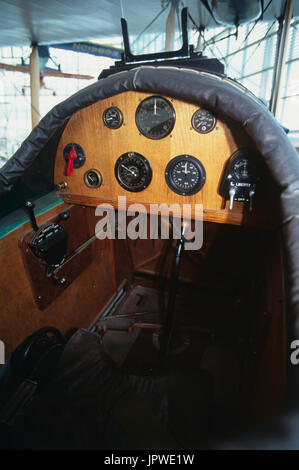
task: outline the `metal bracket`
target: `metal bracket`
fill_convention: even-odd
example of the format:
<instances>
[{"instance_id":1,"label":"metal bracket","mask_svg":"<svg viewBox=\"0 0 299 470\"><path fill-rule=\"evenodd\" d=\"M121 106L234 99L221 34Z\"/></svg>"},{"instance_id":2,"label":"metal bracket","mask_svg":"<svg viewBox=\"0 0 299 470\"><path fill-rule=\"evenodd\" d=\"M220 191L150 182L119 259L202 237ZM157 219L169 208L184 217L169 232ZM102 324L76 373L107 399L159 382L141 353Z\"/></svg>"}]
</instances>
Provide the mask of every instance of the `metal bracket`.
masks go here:
<instances>
[{"instance_id":1,"label":"metal bracket","mask_svg":"<svg viewBox=\"0 0 299 470\"><path fill-rule=\"evenodd\" d=\"M122 63L126 64L134 62L138 62L154 60L174 58L183 57L190 57L193 53L194 49L192 45L188 46L188 32L187 25L188 11L187 6L181 10L182 34L182 45L181 49L174 51L161 52L157 53L145 54L136 55L131 52L129 42L129 36L128 32L127 21L123 18L121 18L121 23L124 46L124 52L122 55Z\"/></svg>"}]
</instances>

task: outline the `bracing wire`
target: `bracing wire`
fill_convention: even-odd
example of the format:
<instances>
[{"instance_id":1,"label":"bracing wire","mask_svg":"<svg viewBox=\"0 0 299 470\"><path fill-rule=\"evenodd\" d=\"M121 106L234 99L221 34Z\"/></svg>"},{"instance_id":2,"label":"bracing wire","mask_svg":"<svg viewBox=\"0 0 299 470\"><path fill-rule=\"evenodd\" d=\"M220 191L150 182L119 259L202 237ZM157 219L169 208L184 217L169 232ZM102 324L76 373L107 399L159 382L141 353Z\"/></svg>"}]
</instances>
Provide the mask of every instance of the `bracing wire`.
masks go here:
<instances>
[{"instance_id":1,"label":"bracing wire","mask_svg":"<svg viewBox=\"0 0 299 470\"><path fill-rule=\"evenodd\" d=\"M254 22L252 26L246 35L244 39L239 47L239 49L244 45L248 38L251 34L257 24L263 16L271 4L273 0L269 0L267 4L263 9L260 16ZM203 49L210 46L210 44L216 44L216 43L229 38L229 37L233 36L237 37L237 33L236 31L233 33L231 33L224 37L215 40L212 38L210 39L206 42L204 42ZM220 60L225 60L225 56L223 56ZM192 20L192 21L195 25L197 27L193 19Z\"/></svg>"},{"instance_id":2,"label":"bracing wire","mask_svg":"<svg viewBox=\"0 0 299 470\"><path fill-rule=\"evenodd\" d=\"M273 0L269 0L268 4L267 5L262 11L261 15L255 20L253 25L251 29L249 30L241 44L239 48L241 48L245 43L250 35L262 16L263 16L266 11L271 4Z\"/></svg>"},{"instance_id":3,"label":"bracing wire","mask_svg":"<svg viewBox=\"0 0 299 470\"><path fill-rule=\"evenodd\" d=\"M138 35L132 43L131 46L133 46L139 39L150 27L160 16L168 7L169 3L169 1L154 18L143 30L142 32L138 34Z\"/></svg>"},{"instance_id":4,"label":"bracing wire","mask_svg":"<svg viewBox=\"0 0 299 470\"><path fill-rule=\"evenodd\" d=\"M123 0L120 0L121 15L122 18L126 17L124 15Z\"/></svg>"},{"instance_id":5,"label":"bracing wire","mask_svg":"<svg viewBox=\"0 0 299 470\"><path fill-rule=\"evenodd\" d=\"M264 37L260 40L255 48L252 53L246 61L246 62L244 66L245 68L247 64L248 64L252 57L255 53L258 48L259 48L261 44L268 36L270 32L276 21L276 18L271 24L269 28L268 28Z\"/></svg>"}]
</instances>

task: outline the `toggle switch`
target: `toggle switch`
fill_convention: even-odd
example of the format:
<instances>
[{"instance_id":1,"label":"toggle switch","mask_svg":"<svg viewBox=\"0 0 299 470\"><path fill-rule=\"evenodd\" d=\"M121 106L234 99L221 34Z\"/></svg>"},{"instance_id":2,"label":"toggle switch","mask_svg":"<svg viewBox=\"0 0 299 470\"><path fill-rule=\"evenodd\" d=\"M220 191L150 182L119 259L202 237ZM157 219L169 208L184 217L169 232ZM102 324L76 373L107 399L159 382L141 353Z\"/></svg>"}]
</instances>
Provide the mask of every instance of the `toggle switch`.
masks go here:
<instances>
[{"instance_id":1,"label":"toggle switch","mask_svg":"<svg viewBox=\"0 0 299 470\"><path fill-rule=\"evenodd\" d=\"M253 189L249 191L249 211L252 212L253 208L253 198L255 194L255 190Z\"/></svg>"},{"instance_id":2,"label":"toggle switch","mask_svg":"<svg viewBox=\"0 0 299 470\"><path fill-rule=\"evenodd\" d=\"M236 192L236 188L235 187L231 187L233 188L230 188L229 193L230 200L229 209L232 210L234 205L234 200Z\"/></svg>"}]
</instances>

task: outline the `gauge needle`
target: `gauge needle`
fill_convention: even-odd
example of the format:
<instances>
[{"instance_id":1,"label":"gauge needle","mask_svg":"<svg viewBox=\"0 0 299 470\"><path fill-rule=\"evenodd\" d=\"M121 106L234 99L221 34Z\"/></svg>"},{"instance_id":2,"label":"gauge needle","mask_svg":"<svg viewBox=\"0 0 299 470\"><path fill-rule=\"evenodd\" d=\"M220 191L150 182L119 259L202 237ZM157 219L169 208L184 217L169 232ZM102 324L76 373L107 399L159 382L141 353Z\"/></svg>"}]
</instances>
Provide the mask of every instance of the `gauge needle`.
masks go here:
<instances>
[{"instance_id":1,"label":"gauge needle","mask_svg":"<svg viewBox=\"0 0 299 470\"><path fill-rule=\"evenodd\" d=\"M186 161L185 165L183 165L185 169L184 170L185 175L186 174L190 173L187 169L188 164Z\"/></svg>"},{"instance_id":2,"label":"gauge needle","mask_svg":"<svg viewBox=\"0 0 299 470\"><path fill-rule=\"evenodd\" d=\"M137 176L135 172L124 165L122 163L121 166L131 173L132 173L133 176Z\"/></svg>"},{"instance_id":3,"label":"gauge needle","mask_svg":"<svg viewBox=\"0 0 299 470\"><path fill-rule=\"evenodd\" d=\"M156 100L155 98L154 107L154 115L158 114L157 113L157 107Z\"/></svg>"}]
</instances>

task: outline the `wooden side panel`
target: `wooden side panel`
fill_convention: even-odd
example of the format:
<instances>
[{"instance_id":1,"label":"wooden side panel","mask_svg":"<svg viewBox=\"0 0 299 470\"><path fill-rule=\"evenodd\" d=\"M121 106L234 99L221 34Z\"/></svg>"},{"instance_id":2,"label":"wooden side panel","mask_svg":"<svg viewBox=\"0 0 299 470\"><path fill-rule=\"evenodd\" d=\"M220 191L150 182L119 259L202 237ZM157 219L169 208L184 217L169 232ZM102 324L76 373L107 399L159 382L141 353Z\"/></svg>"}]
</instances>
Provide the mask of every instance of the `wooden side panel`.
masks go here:
<instances>
[{"instance_id":1,"label":"wooden side panel","mask_svg":"<svg viewBox=\"0 0 299 470\"><path fill-rule=\"evenodd\" d=\"M65 289L69 287L74 280L91 264L93 256L93 250L91 245L75 257L59 270L58 277L65 277L66 281L65 286L57 286L51 278L46 277L46 268L32 252L28 244L28 240L33 230L22 236L19 242L25 268L36 304L42 310L49 306ZM87 209L81 206L71 206L68 212L70 215L69 219L59 222L68 233L67 249L66 254L68 256L77 248L91 237L87 219ZM54 217L49 220L50 223L56 221L58 217Z\"/></svg>"},{"instance_id":2,"label":"wooden side panel","mask_svg":"<svg viewBox=\"0 0 299 470\"><path fill-rule=\"evenodd\" d=\"M150 203L183 204L203 204L204 212L204 220L214 221L224 223L270 226L277 220L277 208L274 188L267 182L263 197L256 202L253 213L249 213L247 206L242 203L236 203L233 211L228 211L228 202L223 208L223 200L218 191L225 164L233 152L241 148L254 148L254 144L243 128L223 116L217 116L217 124L213 131L207 134L200 134L192 128L191 119L198 106L170 98L176 114L176 120L174 128L170 135L160 140L149 139L139 133L135 120L135 113L139 103L150 94L137 92L127 92L102 101L81 110L72 117L65 129L59 144L56 157L55 182L65 181L68 185L67 191L59 194L68 202L95 206L102 202L116 204L118 196L126 196L128 203L139 202L145 205L148 211ZM181 196L173 192L168 186L165 180L165 169L169 160L180 154L189 154L199 159L205 167L207 177L203 189L194 196ZM120 186L115 178L114 167L118 157L127 152L138 152L148 159L152 167L153 176L150 185L138 194L127 191ZM71 142L79 143L84 149L86 154L86 162L84 166L75 170L71 176L66 176L66 164L63 154L64 147ZM118 129L109 129L104 125L102 117L104 110L111 106L117 106L124 114L124 124ZM99 170L103 178L103 185L96 189L88 188L84 182L84 173L91 168Z\"/></svg>"},{"instance_id":3,"label":"wooden side panel","mask_svg":"<svg viewBox=\"0 0 299 470\"><path fill-rule=\"evenodd\" d=\"M0 240L1 283L0 298L0 338L5 344L5 351L6 359L20 342L33 332L44 326L55 326L64 333L73 328L81 327L85 328L89 327L103 306L112 295L115 290L115 280L113 246L111 240L97 240L92 244L93 254L93 260L89 267L47 308L43 311L39 310L34 300L18 245L19 238L30 229L31 224L27 223L7 236ZM37 218L39 224L47 220L54 215L66 209L66 204L55 208ZM91 233L94 233L96 220L93 209L88 209L88 221Z\"/></svg>"}]
</instances>

